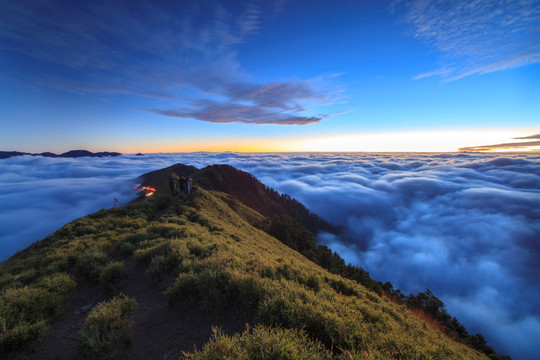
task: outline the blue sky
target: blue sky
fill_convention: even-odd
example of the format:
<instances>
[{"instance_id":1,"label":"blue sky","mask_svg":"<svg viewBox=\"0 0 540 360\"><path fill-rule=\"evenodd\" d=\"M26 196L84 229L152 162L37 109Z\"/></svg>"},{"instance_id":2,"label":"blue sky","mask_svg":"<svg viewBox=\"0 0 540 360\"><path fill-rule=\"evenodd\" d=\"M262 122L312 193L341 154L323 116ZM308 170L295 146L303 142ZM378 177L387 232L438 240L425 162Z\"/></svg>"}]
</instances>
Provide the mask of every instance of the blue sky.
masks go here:
<instances>
[{"instance_id":1,"label":"blue sky","mask_svg":"<svg viewBox=\"0 0 540 360\"><path fill-rule=\"evenodd\" d=\"M455 151L459 148L525 142L516 138L540 134L540 1L529 0L513 1L316 1L200 1L194 2L98 1L88 2L7 0L0 5L0 109L2 150L63 152L75 148L126 152L231 151ZM540 149L539 136L530 141L534 144L517 150Z\"/></svg>"}]
</instances>

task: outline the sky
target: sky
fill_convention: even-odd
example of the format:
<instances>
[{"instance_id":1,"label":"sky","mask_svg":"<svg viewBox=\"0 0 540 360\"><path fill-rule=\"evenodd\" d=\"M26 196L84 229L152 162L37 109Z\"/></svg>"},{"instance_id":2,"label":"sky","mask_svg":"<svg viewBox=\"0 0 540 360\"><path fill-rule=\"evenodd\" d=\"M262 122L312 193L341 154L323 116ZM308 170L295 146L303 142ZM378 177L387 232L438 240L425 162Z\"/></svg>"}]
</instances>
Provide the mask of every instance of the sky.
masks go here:
<instances>
[{"instance_id":1,"label":"sky","mask_svg":"<svg viewBox=\"0 0 540 360\"><path fill-rule=\"evenodd\" d=\"M129 153L211 151L459 151L525 151L540 150L540 0L441 0L289 1L122 1L8 0L0 2L0 151L60 152L76 149Z\"/></svg>"},{"instance_id":2,"label":"sky","mask_svg":"<svg viewBox=\"0 0 540 360\"><path fill-rule=\"evenodd\" d=\"M123 206L138 195L133 188L141 174L178 163L193 165L199 168L216 163L226 163L252 173L265 184L302 202L312 211L343 229L339 236L318 233L319 242L327 244L348 262L365 268L375 280L389 281L406 294L430 290L445 303L450 314L458 319L473 334L482 333L490 346L516 360L540 359L538 340L540 336L540 245L540 154L490 153L421 154L401 153L201 153L129 155L100 158L49 158L29 155L0 160L0 261L80 216L113 206L115 196Z\"/></svg>"}]
</instances>

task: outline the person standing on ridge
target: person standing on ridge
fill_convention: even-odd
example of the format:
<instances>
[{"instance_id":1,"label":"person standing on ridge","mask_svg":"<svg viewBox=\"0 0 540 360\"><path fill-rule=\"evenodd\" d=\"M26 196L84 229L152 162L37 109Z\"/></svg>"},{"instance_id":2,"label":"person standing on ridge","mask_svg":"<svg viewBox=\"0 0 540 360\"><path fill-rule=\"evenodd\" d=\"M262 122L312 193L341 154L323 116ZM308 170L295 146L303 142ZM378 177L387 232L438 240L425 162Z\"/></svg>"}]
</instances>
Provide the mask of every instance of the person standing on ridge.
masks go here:
<instances>
[{"instance_id":1,"label":"person standing on ridge","mask_svg":"<svg viewBox=\"0 0 540 360\"><path fill-rule=\"evenodd\" d=\"M188 180L187 178L187 194L189 195L191 192L192 179L191 176Z\"/></svg>"},{"instance_id":2,"label":"person standing on ridge","mask_svg":"<svg viewBox=\"0 0 540 360\"><path fill-rule=\"evenodd\" d=\"M185 188L186 178L185 180L184 176L181 176L179 180L180 191L182 194L185 192Z\"/></svg>"},{"instance_id":3,"label":"person standing on ridge","mask_svg":"<svg viewBox=\"0 0 540 360\"><path fill-rule=\"evenodd\" d=\"M176 183L173 177L171 175L170 179L169 184L171 192L171 196L175 196L176 194Z\"/></svg>"}]
</instances>

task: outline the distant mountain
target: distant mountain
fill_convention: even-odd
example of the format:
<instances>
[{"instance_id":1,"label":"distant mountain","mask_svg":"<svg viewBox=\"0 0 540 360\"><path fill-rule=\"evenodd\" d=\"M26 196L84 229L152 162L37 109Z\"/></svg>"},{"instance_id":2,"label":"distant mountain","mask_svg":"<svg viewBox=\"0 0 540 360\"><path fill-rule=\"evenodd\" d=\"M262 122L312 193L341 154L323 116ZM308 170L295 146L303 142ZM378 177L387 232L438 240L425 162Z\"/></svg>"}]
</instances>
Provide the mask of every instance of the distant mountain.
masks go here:
<instances>
[{"instance_id":1,"label":"distant mountain","mask_svg":"<svg viewBox=\"0 0 540 360\"><path fill-rule=\"evenodd\" d=\"M85 150L73 150L69 151L59 155L59 157L69 158L88 157L112 157L121 155L121 153L115 152L101 152L93 153L89 151Z\"/></svg>"},{"instance_id":2,"label":"distant mountain","mask_svg":"<svg viewBox=\"0 0 540 360\"><path fill-rule=\"evenodd\" d=\"M0 151L0 159L4 159L16 156L28 155L37 156L56 158L60 157L63 158L68 158L91 157L113 157L118 156L123 154L116 152L99 152L95 153L85 150L71 150L61 154L57 154L49 152L37 153L31 153L12 151Z\"/></svg>"},{"instance_id":3,"label":"distant mountain","mask_svg":"<svg viewBox=\"0 0 540 360\"><path fill-rule=\"evenodd\" d=\"M22 152L12 151L0 151L0 159L4 159L16 156L29 155L33 155L31 154Z\"/></svg>"}]
</instances>

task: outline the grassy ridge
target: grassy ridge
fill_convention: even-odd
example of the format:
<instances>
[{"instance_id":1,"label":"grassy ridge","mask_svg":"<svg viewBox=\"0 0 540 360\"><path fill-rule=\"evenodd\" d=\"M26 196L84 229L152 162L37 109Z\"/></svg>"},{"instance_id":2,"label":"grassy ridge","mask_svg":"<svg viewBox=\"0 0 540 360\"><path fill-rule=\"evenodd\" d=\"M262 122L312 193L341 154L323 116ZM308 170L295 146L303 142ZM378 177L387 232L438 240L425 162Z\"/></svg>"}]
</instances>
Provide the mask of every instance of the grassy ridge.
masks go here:
<instances>
[{"instance_id":1,"label":"grassy ridge","mask_svg":"<svg viewBox=\"0 0 540 360\"><path fill-rule=\"evenodd\" d=\"M77 273L97 281L113 282L121 271L121 264L112 262L107 255L112 248L132 257L154 278L166 276L175 280L163 291L171 304L193 297L214 309L225 312L238 303L256 313L258 325L233 338L216 335L208 346L199 353L190 355L192 359L217 358L224 346L249 355L250 348L268 348L270 352L295 348L318 354L316 358L351 359L355 358L370 359L395 358L406 359L484 359L480 353L452 341L417 317L412 316L405 306L397 306L357 283L325 270L263 231L251 225L251 221L264 221L264 216L244 206L239 206L237 212L231 209L230 203L235 201L229 195L198 188L192 196L180 196L174 200L159 194L150 200L115 209L103 210L68 224L51 236L19 253L0 265L0 305L0 352L9 352L39 337L60 312L67 296L74 285L73 274ZM290 358L303 359L302 350ZM35 303L43 304L41 308L33 308Z\"/></svg>"}]
</instances>

